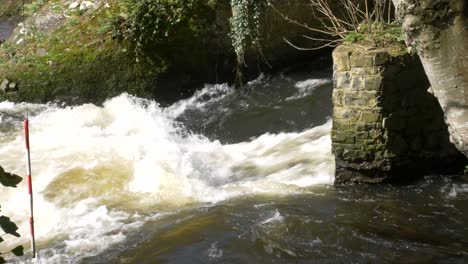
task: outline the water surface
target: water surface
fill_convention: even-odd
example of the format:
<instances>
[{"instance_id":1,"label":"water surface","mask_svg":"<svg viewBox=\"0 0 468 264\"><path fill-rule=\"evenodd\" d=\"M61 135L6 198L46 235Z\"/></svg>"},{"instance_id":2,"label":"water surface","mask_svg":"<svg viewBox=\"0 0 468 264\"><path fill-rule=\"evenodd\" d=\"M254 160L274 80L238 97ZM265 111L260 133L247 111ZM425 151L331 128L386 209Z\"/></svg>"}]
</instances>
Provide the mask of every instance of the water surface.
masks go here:
<instances>
[{"instance_id":1,"label":"water surface","mask_svg":"<svg viewBox=\"0 0 468 264\"><path fill-rule=\"evenodd\" d=\"M331 68L279 73L273 76L263 75L239 91L227 85L207 85L193 96L164 109L156 102L133 97L126 94L107 100L101 107L89 104L71 107L0 102L0 163L7 170L24 176L24 147L21 122L28 111L31 118L32 163L35 191L38 258L34 263L396 263L468 263L468 179L457 177L429 176L406 186L333 186L334 159L331 153ZM1 251L16 243L22 243L28 248L28 198L25 182L16 190L1 189L0 198L3 212L19 224L22 237L2 244ZM25 256L17 262L31 263Z\"/></svg>"}]
</instances>

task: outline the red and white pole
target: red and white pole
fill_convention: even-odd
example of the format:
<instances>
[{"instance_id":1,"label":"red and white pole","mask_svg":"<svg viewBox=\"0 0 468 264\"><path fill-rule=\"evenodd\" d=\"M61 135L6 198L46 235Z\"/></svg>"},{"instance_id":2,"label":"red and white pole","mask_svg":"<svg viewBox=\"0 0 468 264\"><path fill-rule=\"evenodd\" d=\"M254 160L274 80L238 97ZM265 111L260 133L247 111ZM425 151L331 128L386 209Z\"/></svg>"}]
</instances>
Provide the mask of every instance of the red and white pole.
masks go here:
<instances>
[{"instance_id":1,"label":"red and white pole","mask_svg":"<svg viewBox=\"0 0 468 264\"><path fill-rule=\"evenodd\" d=\"M31 174L30 148L29 135L29 121L27 117L24 122L25 136L26 147L27 167L27 178L28 190L30 198L30 215L29 220L30 226L31 240L32 258L35 258L36 254L35 240L34 223L33 199L32 181Z\"/></svg>"}]
</instances>

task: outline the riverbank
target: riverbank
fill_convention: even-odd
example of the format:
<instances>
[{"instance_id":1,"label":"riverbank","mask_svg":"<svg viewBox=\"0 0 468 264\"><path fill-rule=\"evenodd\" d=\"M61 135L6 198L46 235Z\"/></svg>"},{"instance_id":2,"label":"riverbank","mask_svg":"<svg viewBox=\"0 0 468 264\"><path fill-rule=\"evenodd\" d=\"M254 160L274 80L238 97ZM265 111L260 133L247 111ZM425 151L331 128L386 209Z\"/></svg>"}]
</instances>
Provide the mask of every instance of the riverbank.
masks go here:
<instances>
[{"instance_id":1,"label":"riverbank","mask_svg":"<svg viewBox=\"0 0 468 264\"><path fill-rule=\"evenodd\" d=\"M39 102L58 101L74 104L89 102L101 103L107 98L126 92L139 96L169 103L188 96L205 83L233 82L235 78L236 60L230 37L229 19L231 12L229 1L193 1L193 4L184 6L180 1L162 1L157 13L148 14L155 17L150 21L164 21L139 33L142 39L129 39L130 33L138 29L132 21L145 7L130 1L97 1L84 5L85 1L50 0L34 6L28 13L23 25L17 29L10 40L0 47L0 78L19 84L19 92L0 96L5 100ZM288 45L283 38L296 43L311 43L301 36L308 30L287 23L270 9L265 16L263 29L264 39L262 56L252 51L247 52L244 73L245 81L256 77L261 72L276 71L293 63L301 63L315 57L321 53L299 51ZM312 20L304 3L296 0L278 2L278 8L288 15L306 23Z\"/></svg>"}]
</instances>

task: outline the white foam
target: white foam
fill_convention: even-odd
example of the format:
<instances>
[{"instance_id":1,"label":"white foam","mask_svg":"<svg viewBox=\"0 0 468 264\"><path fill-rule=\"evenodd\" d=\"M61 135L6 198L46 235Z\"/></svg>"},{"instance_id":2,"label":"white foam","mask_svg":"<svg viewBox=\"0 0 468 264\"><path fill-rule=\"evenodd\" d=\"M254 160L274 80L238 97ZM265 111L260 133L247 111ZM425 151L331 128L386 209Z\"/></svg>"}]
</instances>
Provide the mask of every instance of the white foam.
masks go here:
<instances>
[{"instance_id":1,"label":"white foam","mask_svg":"<svg viewBox=\"0 0 468 264\"><path fill-rule=\"evenodd\" d=\"M198 91L191 97L187 99L178 102L169 107L164 109L165 115L170 118L175 118L181 114L188 109L191 108L197 109L202 108L209 102L219 101L226 96L233 93L235 90L233 87L226 84L219 84L211 85L207 84L204 88Z\"/></svg>"},{"instance_id":2,"label":"white foam","mask_svg":"<svg viewBox=\"0 0 468 264\"><path fill-rule=\"evenodd\" d=\"M273 216L270 217L262 222L261 223L262 225L272 223L276 223L274 222L280 223L284 222L284 216L282 216L278 210L276 210Z\"/></svg>"},{"instance_id":3,"label":"white foam","mask_svg":"<svg viewBox=\"0 0 468 264\"><path fill-rule=\"evenodd\" d=\"M296 87L298 92L296 95L286 98L287 101L300 99L310 95L311 94L320 86L322 85L331 83L333 81L330 79L307 79L309 80L301 81L296 83L295 86Z\"/></svg>"},{"instance_id":4,"label":"white foam","mask_svg":"<svg viewBox=\"0 0 468 264\"><path fill-rule=\"evenodd\" d=\"M107 101L101 108L90 104L74 107L61 108L45 105L36 105L37 114L31 117L31 143L37 234L40 261L51 263L76 262L84 257L98 254L115 243L121 243L130 231L140 227L148 218L155 206L172 210L188 204L209 202L214 203L235 197L260 193L279 195L301 192L302 188L318 184L329 184L333 182L333 162L330 139L331 122L300 133L265 134L250 142L228 145L223 145L217 141L211 141L200 135L184 135L175 119L188 107L199 106L207 102L189 99L163 111L157 103L124 94ZM28 196L24 181L17 190L3 189L0 193L0 202L4 214L12 217L20 225L21 243L28 245ZM8 171L24 176L24 144L21 130L18 126L7 143L0 145L0 163ZM2 103L0 108L22 113L31 106ZM222 89L219 95L207 100L216 100L231 91L222 87L214 87ZM2 243L1 247L8 246L18 241L11 241L11 244Z\"/></svg>"}]
</instances>

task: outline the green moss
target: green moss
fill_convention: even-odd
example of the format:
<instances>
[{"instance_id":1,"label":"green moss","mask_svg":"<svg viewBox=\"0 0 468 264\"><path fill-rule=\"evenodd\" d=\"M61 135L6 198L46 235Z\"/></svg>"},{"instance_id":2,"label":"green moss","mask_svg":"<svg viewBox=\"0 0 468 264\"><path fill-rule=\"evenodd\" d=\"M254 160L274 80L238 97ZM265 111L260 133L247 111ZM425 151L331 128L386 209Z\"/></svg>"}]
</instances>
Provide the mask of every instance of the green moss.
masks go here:
<instances>
[{"instance_id":1,"label":"green moss","mask_svg":"<svg viewBox=\"0 0 468 264\"><path fill-rule=\"evenodd\" d=\"M109 26L109 18L113 12L104 12L94 16L82 16L76 14L63 26L59 28L49 35L32 29L26 46L19 48L15 45L11 44L2 45L1 50L3 54L0 64L1 68L0 75L13 80L20 82L21 86L20 92L16 96L8 95L9 99L24 101L36 101L43 102L58 99L69 101L91 101L98 102L110 96L126 91L141 96L148 96L149 93L140 89L142 82L138 80L142 72L139 65L134 65L133 58L121 48L121 44L112 39L111 35L105 33L110 31ZM106 32L98 25L107 25ZM144 73L151 74L156 70L149 70ZM44 52L38 52L41 48Z\"/></svg>"},{"instance_id":2,"label":"green moss","mask_svg":"<svg viewBox=\"0 0 468 264\"><path fill-rule=\"evenodd\" d=\"M22 2L17 0L1 0L0 9L0 17L12 17L20 14L22 9Z\"/></svg>"},{"instance_id":3,"label":"green moss","mask_svg":"<svg viewBox=\"0 0 468 264\"><path fill-rule=\"evenodd\" d=\"M381 22L377 23L363 23L358 27L357 31L353 31L349 33L344 39L344 43L354 43L377 48L386 48L392 56L397 56L406 53L405 37L401 27L398 23L395 22L390 24L386 23Z\"/></svg>"},{"instance_id":4,"label":"green moss","mask_svg":"<svg viewBox=\"0 0 468 264\"><path fill-rule=\"evenodd\" d=\"M57 99L73 103L86 102L100 102L109 97L125 92L144 97L153 97L157 92L156 84L168 71L179 72L200 70L214 63L206 59L208 53L217 49L210 49L208 43L214 43L210 35L214 28L215 12L211 2L198 0L162 1L154 0L141 2L130 0L123 1L109 0L110 8L103 7L93 14L71 12L67 22L52 32L47 34L33 28L29 32L25 45L19 46L12 44L0 45L0 77L10 79L20 84L20 92L16 95L0 95L9 100L45 102ZM142 13L141 6L148 3L149 13ZM164 12L158 9L161 5L165 6ZM44 8L52 8L48 3ZM135 38L141 40L136 43Z\"/></svg>"},{"instance_id":5,"label":"green moss","mask_svg":"<svg viewBox=\"0 0 468 264\"><path fill-rule=\"evenodd\" d=\"M29 16L35 13L43 6L49 1L47 0L34 0L28 3L25 3L23 10L24 15Z\"/></svg>"}]
</instances>

